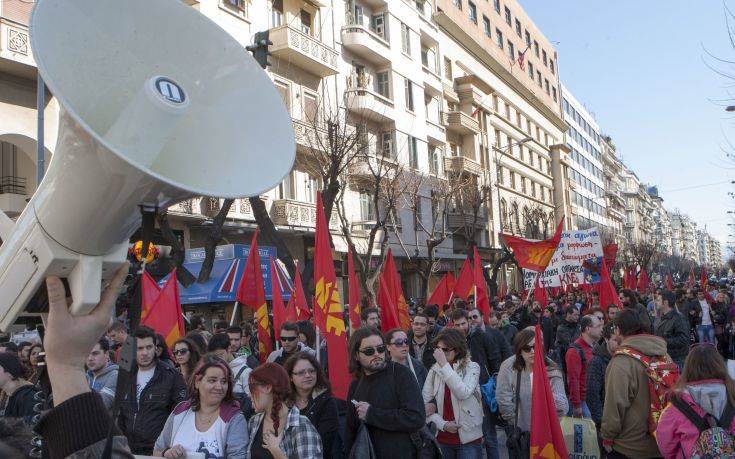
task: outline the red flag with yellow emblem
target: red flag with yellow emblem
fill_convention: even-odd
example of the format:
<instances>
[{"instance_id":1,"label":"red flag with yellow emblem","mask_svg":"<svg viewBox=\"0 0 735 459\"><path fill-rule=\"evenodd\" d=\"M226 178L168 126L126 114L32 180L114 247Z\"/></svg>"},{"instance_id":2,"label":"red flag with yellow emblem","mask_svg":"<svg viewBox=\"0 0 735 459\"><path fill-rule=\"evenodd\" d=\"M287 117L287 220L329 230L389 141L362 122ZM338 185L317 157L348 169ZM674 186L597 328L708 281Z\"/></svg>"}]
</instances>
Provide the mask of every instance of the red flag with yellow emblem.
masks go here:
<instances>
[{"instance_id":1,"label":"red flag with yellow emblem","mask_svg":"<svg viewBox=\"0 0 735 459\"><path fill-rule=\"evenodd\" d=\"M545 270L552 258L560 241L562 232L563 220L561 220L558 225L555 233L553 237L549 239L537 241L525 239L507 234L500 234L509 248L513 253L520 267L534 271L541 272Z\"/></svg>"},{"instance_id":2,"label":"red flag with yellow emblem","mask_svg":"<svg viewBox=\"0 0 735 459\"><path fill-rule=\"evenodd\" d=\"M343 316L343 307L337 285L329 233L322 202L321 193L317 197L314 266L315 299L314 306L315 318L327 344L329 378L331 383L334 396L345 401L351 379L347 364L349 359L347 349L346 328Z\"/></svg>"},{"instance_id":3,"label":"red flag with yellow emblem","mask_svg":"<svg viewBox=\"0 0 735 459\"><path fill-rule=\"evenodd\" d=\"M255 313L259 346L260 360L264 361L272 351L273 346L269 323L268 311L265 294L264 283L257 239L259 231L257 228L253 235L245 268L237 290L237 299L240 303L253 309Z\"/></svg>"},{"instance_id":4,"label":"red flag with yellow emblem","mask_svg":"<svg viewBox=\"0 0 735 459\"><path fill-rule=\"evenodd\" d=\"M144 271L141 278L141 293L142 297L141 308L141 322L145 321L160 293L160 288L152 276L146 271Z\"/></svg>"},{"instance_id":5,"label":"red flag with yellow emblem","mask_svg":"<svg viewBox=\"0 0 735 459\"><path fill-rule=\"evenodd\" d=\"M353 260L352 251L350 248L347 255L348 267L348 305L350 322L353 331L358 329L360 326L360 315L361 311L360 304L360 299L361 295L360 290L360 285L356 275Z\"/></svg>"},{"instance_id":6,"label":"red flag with yellow emblem","mask_svg":"<svg viewBox=\"0 0 735 459\"><path fill-rule=\"evenodd\" d=\"M176 341L184 336L184 326L176 275L175 269L163 288L159 289L153 278L144 272L143 279L144 285L148 291L143 295L144 301L151 301L146 317L141 319L141 324L151 328L163 336L170 350ZM154 294L154 288L157 289ZM152 281L154 285L150 285Z\"/></svg>"}]
</instances>

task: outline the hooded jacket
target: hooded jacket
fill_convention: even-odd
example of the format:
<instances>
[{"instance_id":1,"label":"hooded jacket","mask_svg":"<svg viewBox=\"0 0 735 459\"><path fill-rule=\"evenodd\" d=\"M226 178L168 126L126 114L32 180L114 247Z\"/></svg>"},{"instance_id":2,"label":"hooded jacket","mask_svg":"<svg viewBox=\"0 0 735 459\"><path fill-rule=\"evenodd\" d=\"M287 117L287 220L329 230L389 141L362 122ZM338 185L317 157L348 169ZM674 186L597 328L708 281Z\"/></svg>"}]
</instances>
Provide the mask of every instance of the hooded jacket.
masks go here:
<instances>
[{"instance_id":1,"label":"hooded jacket","mask_svg":"<svg viewBox=\"0 0 735 459\"><path fill-rule=\"evenodd\" d=\"M493 345L491 338L482 330L472 327L466 339L470 352L471 360L479 365L480 369L480 385L487 383L489 376L497 373L502 361L500 358L500 349Z\"/></svg>"},{"instance_id":2,"label":"hooded jacket","mask_svg":"<svg viewBox=\"0 0 735 459\"><path fill-rule=\"evenodd\" d=\"M237 357L228 363L233 375L232 375L235 380L233 386L233 393L238 394L248 393L249 396L248 385L249 375L252 369L248 364L249 357L245 355Z\"/></svg>"},{"instance_id":3,"label":"hooded jacket","mask_svg":"<svg viewBox=\"0 0 735 459\"><path fill-rule=\"evenodd\" d=\"M605 379L606 369L611 357L606 344L596 344L592 351L592 357L589 362L587 370L586 393L586 402L594 422L599 427L602 418L605 395Z\"/></svg>"},{"instance_id":4,"label":"hooded jacket","mask_svg":"<svg viewBox=\"0 0 735 459\"><path fill-rule=\"evenodd\" d=\"M690 458L693 446L701 434L698 429L674 404L669 404L662 414L656 432L656 439L662 455L666 458ZM719 419L722 415L728 402L725 383L720 380L704 380L690 383L684 390L675 394L691 406L698 415L703 416L707 413ZM735 434L735 417L729 427L730 434Z\"/></svg>"},{"instance_id":5,"label":"hooded jacket","mask_svg":"<svg viewBox=\"0 0 735 459\"><path fill-rule=\"evenodd\" d=\"M291 354L284 356L284 348L279 349L271 352L266 361L276 363L283 366L283 365L288 358L289 357L299 352L308 352L315 356L315 351L301 342L299 342L295 351Z\"/></svg>"},{"instance_id":6,"label":"hooded jacket","mask_svg":"<svg viewBox=\"0 0 735 459\"><path fill-rule=\"evenodd\" d=\"M655 439L648 431L648 426L650 407L650 398L648 386L648 377L642 364L631 357L624 355L614 355L608 365L605 380L605 399L600 432L604 443L611 444L614 450L626 456L643 459L661 456ZM661 337L645 334L640 334L626 337L621 346L628 346L647 356L666 356L666 341Z\"/></svg>"},{"instance_id":7,"label":"hooded jacket","mask_svg":"<svg viewBox=\"0 0 735 459\"><path fill-rule=\"evenodd\" d=\"M90 388L95 392L99 393L107 409L111 411L115 395L117 384L117 380L119 368L118 365L110 363L96 375L91 371L87 371L87 376Z\"/></svg>"}]
</instances>

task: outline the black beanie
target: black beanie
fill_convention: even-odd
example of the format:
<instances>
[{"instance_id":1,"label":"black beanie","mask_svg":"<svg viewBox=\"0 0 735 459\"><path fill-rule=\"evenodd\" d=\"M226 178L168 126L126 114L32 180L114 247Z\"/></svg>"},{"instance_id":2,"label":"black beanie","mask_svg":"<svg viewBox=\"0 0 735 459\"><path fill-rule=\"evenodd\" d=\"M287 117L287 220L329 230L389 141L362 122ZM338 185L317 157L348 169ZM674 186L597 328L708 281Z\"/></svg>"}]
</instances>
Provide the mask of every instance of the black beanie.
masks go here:
<instances>
[{"instance_id":1,"label":"black beanie","mask_svg":"<svg viewBox=\"0 0 735 459\"><path fill-rule=\"evenodd\" d=\"M4 371L8 373L16 379L24 376L25 372L24 368L17 354L10 352L0 352L0 367L2 367Z\"/></svg>"}]
</instances>

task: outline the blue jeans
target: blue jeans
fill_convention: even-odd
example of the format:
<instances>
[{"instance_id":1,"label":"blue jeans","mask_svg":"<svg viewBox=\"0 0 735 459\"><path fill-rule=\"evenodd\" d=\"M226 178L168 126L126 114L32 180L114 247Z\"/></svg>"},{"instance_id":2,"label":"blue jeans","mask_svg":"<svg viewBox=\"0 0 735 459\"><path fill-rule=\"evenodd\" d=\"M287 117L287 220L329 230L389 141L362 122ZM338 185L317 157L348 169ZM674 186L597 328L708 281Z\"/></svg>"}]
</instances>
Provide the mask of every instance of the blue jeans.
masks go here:
<instances>
[{"instance_id":1,"label":"blue jeans","mask_svg":"<svg viewBox=\"0 0 735 459\"><path fill-rule=\"evenodd\" d=\"M495 426L494 420L487 406L483 402L483 438L484 447L488 459L499 459L498 444L496 425Z\"/></svg>"},{"instance_id":2,"label":"blue jeans","mask_svg":"<svg viewBox=\"0 0 735 459\"><path fill-rule=\"evenodd\" d=\"M700 344L701 343L707 342L711 344L715 344L714 329L712 325L698 325L696 330Z\"/></svg>"},{"instance_id":3,"label":"blue jeans","mask_svg":"<svg viewBox=\"0 0 735 459\"><path fill-rule=\"evenodd\" d=\"M444 459L484 459L482 444L449 445L440 444L441 451Z\"/></svg>"}]
</instances>

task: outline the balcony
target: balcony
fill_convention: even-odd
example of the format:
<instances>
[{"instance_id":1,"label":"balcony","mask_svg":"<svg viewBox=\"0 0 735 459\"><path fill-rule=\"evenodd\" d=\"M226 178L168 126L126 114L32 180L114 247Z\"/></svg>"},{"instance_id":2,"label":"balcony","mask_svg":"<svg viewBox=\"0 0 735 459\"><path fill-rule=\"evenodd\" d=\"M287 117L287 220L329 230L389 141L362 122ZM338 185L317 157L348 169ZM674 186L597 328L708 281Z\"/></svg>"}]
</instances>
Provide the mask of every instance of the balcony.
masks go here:
<instances>
[{"instance_id":1,"label":"balcony","mask_svg":"<svg viewBox=\"0 0 735 459\"><path fill-rule=\"evenodd\" d=\"M270 48L272 55L285 60L321 77L338 74L338 54L335 50L313 37L308 35L293 27L284 25L270 30L269 37L273 44Z\"/></svg>"},{"instance_id":2,"label":"balcony","mask_svg":"<svg viewBox=\"0 0 735 459\"><path fill-rule=\"evenodd\" d=\"M22 212L25 207L27 202L26 195L26 178L7 176L5 177L0 177L0 209L8 216L12 218L18 216Z\"/></svg>"},{"instance_id":3,"label":"balcony","mask_svg":"<svg viewBox=\"0 0 735 459\"><path fill-rule=\"evenodd\" d=\"M315 204L299 201L287 199L274 200L270 213L271 218L275 224L281 226L302 227L314 229L316 224L316 208ZM336 213L336 209L333 209L329 227L334 230L339 229L338 217Z\"/></svg>"},{"instance_id":4,"label":"balcony","mask_svg":"<svg viewBox=\"0 0 735 459\"><path fill-rule=\"evenodd\" d=\"M450 131L463 135L471 135L479 133L479 124L477 120L473 118L468 114L458 111L442 112L442 124Z\"/></svg>"},{"instance_id":5,"label":"balcony","mask_svg":"<svg viewBox=\"0 0 735 459\"><path fill-rule=\"evenodd\" d=\"M477 162L471 159L461 156L444 157L444 167L447 172L458 173L458 174L467 173L478 176L481 176L483 172L482 166Z\"/></svg>"},{"instance_id":6,"label":"balcony","mask_svg":"<svg viewBox=\"0 0 735 459\"><path fill-rule=\"evenodd\" d=\"M441 145L445 144L446 138L446 133L445 128L438 124L437 122L427 119L426 123L427 129L427 136L430 143L435 143Z\"/></svg>"},{"instance_id":7,"label":"balcony","mask_svg":"<svg viewBox=\"0 0 735 459\"><path fill-rule=\"evenodd\" d=\"M35 73L35 62L31 51L29 34L27 26L4 17L0 17L0 71L6 72L23 77L33 77Z\"/></svg>"},{"instance_id":8,"label":"balcony","mask_svg":"<svg viewBox=\"0 0 735 459\"><path fill-rule=\"evenodd\" d=\"M359 24L345 25L341 30L341 36L342 44L356 54L370 62L380 65L386 64L390 62L390 45L382 36L371 30L367 27Z\"/></svg>"},{"instance_id":9,"label":"balcony","mask_svg":"<svg viewBox=\"0 0 735 459\"><path fill-rule=\"evenodd\" d=\"M293 118L292 120L297 148L301 147L307 151L314 151L312 150L322 151L323 148L328 146L327 134L325 130L314 126L313 123Z\"/></svg>"},{"instance_id":10,"label":"balcony","mask_svg":"<svg viewBox=\"0 0 735 459\"><path fill-rule=\"evenodd\" d=\"M385 123L393 121L395 117L394 105L393 101L375 92L370 86L371 79L369 75L348 76L348 84L345 93L345 103L347 110L352 112L365 119L381 123Z\"/></svg>"},{"instance_id":11,"label":"balcony","mask_svg":"<svg viewBox=\"0 0 735 459\"><path fill-rule=\"evenodd\" d=\"M447 226L451 229L455 229L469 227L474 225L477 228L483 228L487 226L488 222L486 213L484 209L481 209L477 216L477 220L474 221L475 218L471 210L464 212L449 212L447 215Z\"/></svg>"}]
</instances>

